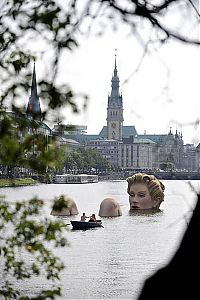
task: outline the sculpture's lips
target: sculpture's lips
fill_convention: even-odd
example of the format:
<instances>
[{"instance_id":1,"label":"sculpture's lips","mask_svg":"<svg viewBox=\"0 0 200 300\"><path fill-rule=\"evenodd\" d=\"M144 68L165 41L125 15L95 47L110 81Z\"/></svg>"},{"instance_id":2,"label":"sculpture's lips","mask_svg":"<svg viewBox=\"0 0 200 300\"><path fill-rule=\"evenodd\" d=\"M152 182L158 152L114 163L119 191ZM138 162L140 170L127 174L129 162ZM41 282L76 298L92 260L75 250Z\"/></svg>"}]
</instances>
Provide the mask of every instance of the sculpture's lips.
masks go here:
<instances>
[{"instance_id":1,"label":"sculpture's lips","mask_svg":"<svg viewBox=\"0 0 200 300\"><path fill-rule=\"evenodd\" d=\"M138 206L131 206L131 209L135 210L140 209Z\"/></svg>"}]
</instances>

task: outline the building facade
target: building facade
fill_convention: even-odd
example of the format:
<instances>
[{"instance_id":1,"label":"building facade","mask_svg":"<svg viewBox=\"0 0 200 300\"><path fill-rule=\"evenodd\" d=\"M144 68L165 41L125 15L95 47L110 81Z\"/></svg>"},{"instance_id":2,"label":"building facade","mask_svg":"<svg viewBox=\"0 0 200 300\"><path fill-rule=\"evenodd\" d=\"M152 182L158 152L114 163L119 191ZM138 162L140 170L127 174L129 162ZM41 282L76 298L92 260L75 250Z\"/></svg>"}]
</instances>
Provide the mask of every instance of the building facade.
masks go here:
<instances>
[{"instance_id":1,"label":"building facade","mask_svg":"<svg viewBox=\"0 0 200 300\"><path fill-rule=\"evenodd\" d=\"M199 161L200 163L200 157L199 146L196 147L192 144L185 144L183 150L183 169L191 172L192 171L198 171L200 170L199 165L200 167Z\"/></svg>"},{"instance_id":2,"label":"building facade","mask_svg":"<svg viewBox=\"0 0 200 300\"><path fill-rule=\"evenodd\" d=\"M142 135L138 135L138 138L145 138L149 139L154 142L154 145L152 149L152 168L155 169L169 169L167 170L174 169L183 169L183 153L184 145L182 137L182 134L177 132L177 129L175 134L172 133L171 127L168 134L156 135L151 135L146 134Z\"/></svg>"},{"instance_id":3,"label":"building facade","mask_svg":"<svg viewBox=\"0 0 200 300\"><path fill-rule=\"evenodd\" d=\"M124 138L122 143L119 144L118 160L118 164L119 168L130 170L128 169L152 169L153 167L153 148L155 143L152 141L148 139L142 139L130 137L131 138Z\"/></svg>"},{"instance_id":4,"label":"building facade","mask_svg":"<svg viewBox=\"0 0 200 300\"><path fill-rule=\"evenodd\" d=\"M105 139L97 139L95 140L91 140L87 142L86 143L84 147L86 148L84 149L91 149L98 150L101 154L103 158L107 159L108 162L114 167L118 167L119 159L119 146L121 142L121 141L116 140L112 139L113 140Z\"/></svg>"},{"instance_id":5,"label":"building facade","mask_svg":"<svg viewBox=\"0 0 200 300\"><path fill-rule=\"evenodd\" d=\"M84 132L75 131L72 133L69 132L66 137L76 140L86 149L97 149L102 155L105 158L114 166L123 169L137 169L156 170L160 169L167 170L181 170L185 169L189 171L200 169L200 147L196 147L192 145L186 147L184 144L182 134L176 130L174 135L171 127L167 134L138 134L134 125L130 126L124 126L123 123L124 119L123 114L123 99L122 95L119 91L120 83L117 66L116 54L115 53L114 70L111 81L111 92L108 96L107 109L107 125L103 127L99 134L95 135L88 135Z\"/></svg>"}]
</instances>

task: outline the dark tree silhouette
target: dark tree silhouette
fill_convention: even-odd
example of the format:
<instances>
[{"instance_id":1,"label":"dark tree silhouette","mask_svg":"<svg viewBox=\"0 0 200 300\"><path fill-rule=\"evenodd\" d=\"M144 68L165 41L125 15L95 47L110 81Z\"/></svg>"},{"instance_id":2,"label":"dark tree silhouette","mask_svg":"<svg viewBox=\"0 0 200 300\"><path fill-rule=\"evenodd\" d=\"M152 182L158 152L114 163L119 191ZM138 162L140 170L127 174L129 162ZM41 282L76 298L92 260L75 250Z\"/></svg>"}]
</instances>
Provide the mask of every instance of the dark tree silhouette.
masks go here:
<instances>
[{"instance_id":1,"label":"dark tree silhouette","mask_svg":"<svg viewBox=\"0 0 200 300\"><path fill-rule=\"evenodd\" d=\"M199 238L200 218L200 195L198 195L197 203L193 213L192 217L178 249L173 257L169 263L163 268L159 269L156 273L146 280L143 288L138 300L157 299L198 299L200 294L198 285L199 279L198 274L199 276L200 260L199 256L200 248Z\"/></svg>"}]
</instances>

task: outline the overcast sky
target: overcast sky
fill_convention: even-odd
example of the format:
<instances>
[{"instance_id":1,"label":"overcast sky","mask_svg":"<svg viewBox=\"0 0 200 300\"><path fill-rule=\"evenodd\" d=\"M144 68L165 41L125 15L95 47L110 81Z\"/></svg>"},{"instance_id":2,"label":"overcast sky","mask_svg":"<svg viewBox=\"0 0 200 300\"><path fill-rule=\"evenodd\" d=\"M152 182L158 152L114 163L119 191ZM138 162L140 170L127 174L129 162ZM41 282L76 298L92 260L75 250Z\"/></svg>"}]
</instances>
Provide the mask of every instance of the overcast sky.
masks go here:
<instances>
[{"instance_id":1,"label":"overcast sky","mask_svg":"<svg viewBox=\"0 0 200 300\"><path fill-rule=\"evenodd\" d=\"M80 46L72 52L68 51L63 52L59 73L58 81L68 83L71 85L75 92L86 93L89 97L88 106L86 111L76 115L70 110L62 112L65 117L64 124L88 125L87 133L98 134L104 125L106 125L107 103L108 94L111 92L111 83L114 67L115 48L117 51L117 66L120 83L120 90L123 96L124 116L124 125L134 125L139 135L145 132L148 134L167 134L171 126L173 134L177 130L183 134L184 143L191 143L198 144L200 136L198 121L200 117L200 96L199 89L200 71L199 54L200 48L196 46L186 45L182 43L174 41L169 42L159 48L157 44L149 46L148 53L143 57L145 44L149 31L146 27L140 30L140 37L134 35L124 26L120 26L116 32L109 27L101 37L91 34L87 37L80 39ZM42 73L41 68L48 68L48 50L43 60L36 62L36 67L37 77L40 78ZM193 36L199 36L199 28L191 26L190 31ZM178 20L172 15L168 21L169 25ZM40 99L42 107L43 99ZM180 28L182 23L179 23Z\"/></svg>"},{"instance_id":2,"label":"overcast sky","mask_svg":"<svg viewBox=\"0 0 200 300\"><path fill-rule=\"evenodd\" d=\"M185 143L193 143L197 144L199 141L199 127L192 124L200 118L200 104L199 81L200 77L199 58L199 48L194 46L186 46L177 42L173 42L163 47L158 51L152 51L144 57L138 71L136 71L143 55L144 49L137 39L120 35L116 33L112 33L99 38L90 38L82 43L82 46L71 54L64 55L63 60L63 67L59 78L65 78L77 92L82 92L87 93L90 97L87 110L79 115L75 115L69 110L66 114L66 123L82 124L88 126L88 133L97 134L106 123L107 103L107 97L111 90L111 82L114 66L115 47L117 50L117 65L120 82L120 89L123 95L124 115L124 125L134 125L138 133L143 135L144 131L149 134L167 134L171 125L174 134L176 129L183 133L183 138Z\"/></svg>"}]
</instances>

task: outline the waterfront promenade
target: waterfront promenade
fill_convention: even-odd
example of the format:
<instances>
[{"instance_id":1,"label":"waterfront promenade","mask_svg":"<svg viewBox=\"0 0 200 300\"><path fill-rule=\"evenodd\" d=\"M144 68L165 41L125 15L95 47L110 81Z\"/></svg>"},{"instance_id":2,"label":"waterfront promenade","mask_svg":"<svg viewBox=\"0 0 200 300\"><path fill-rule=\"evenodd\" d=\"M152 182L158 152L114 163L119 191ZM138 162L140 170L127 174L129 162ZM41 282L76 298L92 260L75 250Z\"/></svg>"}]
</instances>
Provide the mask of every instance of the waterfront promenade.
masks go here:
<instances>
[{"instance_id":1,"label":"waterfront promenade","mask_svg":"<svg viewBox=\"0 0 200 300\"><path fill-rule=\"evenodd\" d=\"M98 176L98 181L126 180L127 178L135 173L140 172L144 172L148 174L155 175L158 179L163 180L200 180L200 172L172 172L174 171L168 172L155 172L144 170L138 171L135 170L131 171L123 171L113 172L113 171L105 173L99 173ZM0 187L13 186L20 186L36 184L40 182L45 183L53 183L53 180L44 180L47 178L44 176L36 176L36 175L31 178L6 178L2 176L3 178L0 177ZM53 175L50 177L53 178Z\"/></svg>"},{"instance_id":2,"label":"waterfront promenade","mask_svg":"<svg viewBox=\"0 0 200 300\"><path fill-rule=\"evenodd\" d=\"M137 172L144 172L148 174L155 175L158 179L165 180L200 180L200 172L180 172L174 171L164 172L154 172L145 170L143 171L131 171L115 172L111 172L107 174L99 174L99 179L100 181L113 180L125 180L127 177L132 175Z\"/></svg>"}]
</instances>

